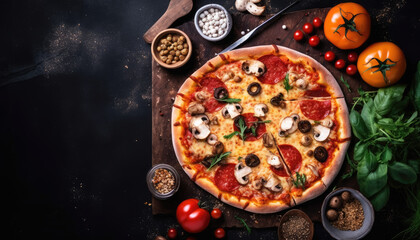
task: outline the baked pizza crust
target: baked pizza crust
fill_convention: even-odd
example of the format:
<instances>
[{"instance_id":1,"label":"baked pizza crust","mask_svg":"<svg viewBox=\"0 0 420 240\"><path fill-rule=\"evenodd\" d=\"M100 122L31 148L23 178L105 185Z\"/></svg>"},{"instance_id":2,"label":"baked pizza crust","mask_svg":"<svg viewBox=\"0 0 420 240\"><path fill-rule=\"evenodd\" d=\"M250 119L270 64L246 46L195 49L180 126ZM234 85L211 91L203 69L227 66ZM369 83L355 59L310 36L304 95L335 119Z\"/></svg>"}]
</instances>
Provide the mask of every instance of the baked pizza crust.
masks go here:
<instances>
[{"instance_id":1,"label":"baked pizza crust","mask_svg":"<svg viewBox=\"0 0 420 240\"><path fill-rule=\"evenodd\" d=\"M304 191L300 197L294 197L290 203L286 204L280 201L272 200L267 204L263 205L256 203L245 198L240 198L220 191L214 183L205 177L195 179L195 183L199 186L224 202L238 208L255 213L271 213L280 211L294 206L312 199L322 194L332 182L340 170L348 147L350 143L351 131L348 115L348 109L340 87L335 79L325 67L312 58L294 50L280 46L274 45L266 45L239 49L219 55L210 60L195 72L183 83L178 92L187 95L199 84L195 80L201 78L209 72L213 71L224 64L232 62L251 58L255 59L265 55L283 53L289 58L294 61L305 61L319 73L321 79L325 79L321 83L327 86L332 98L336 98L338 104L340 108L337 112L337 119L340 123L341 129L339 138L346 141L339 144L340 151L336 155L331 165L324 169L324 174L321 181L317 181L314 185ZM195 178L197 171L185 164L188 160L184 153L183 147L179 140L184 134L182 125L173 125L185 112L174 106L172 109L171 123L172 141L175 153L180 164L190 179ZM177 95L173 104L182 107L185 105L183 99Z\"/></svg>"}]
</instances>

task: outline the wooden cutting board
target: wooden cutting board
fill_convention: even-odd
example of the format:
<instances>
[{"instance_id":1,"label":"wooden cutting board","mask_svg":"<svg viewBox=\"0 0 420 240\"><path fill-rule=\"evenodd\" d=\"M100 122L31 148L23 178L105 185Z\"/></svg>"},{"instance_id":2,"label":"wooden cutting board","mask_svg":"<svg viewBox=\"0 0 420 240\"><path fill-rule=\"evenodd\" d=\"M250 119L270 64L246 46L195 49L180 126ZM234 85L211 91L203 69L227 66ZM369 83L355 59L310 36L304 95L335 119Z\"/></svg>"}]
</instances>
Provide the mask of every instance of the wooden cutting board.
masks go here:
<instances>
[{"instance_id":1,"label":"wooden cutting board","mask_svg":"<svg viewBox=\"0 0 420 240\"><path fill-rule=\"evenodd\" d=\"M164 201L153 199L152 204L153 214L174 214L177 206L182 201L190 197L199 198L210 209L217 207L223 211L224 219L217 223L219 227L244 227L234 216L238 216L246 220L249 226L260 228L277 226L281 216L285 211L272 214L252 214L243 210L235 208L223 203L199 187L192 181L188 177L178 163L172 145L170 119L173 100L179 88L192 73L223 49L242 36L241 32L248 32L271 16L256 17L249 14L243 14L231 9L230 11L234 22L232 31L226 39L216 43L206 41L197 33L193 22L187 22L178 27L191 38L193 49L192 57L186 65L179 69L169 70L161 67L152 59L152 134L153 154L152 164L165 163L172 165L181 174L181 182L179 191L172 199ZM321 63L332 73L339 83L346 98L347 104L351 106L353 97L358 96L357 89L361 87L367 90L371 88L361 80L360 76L350 77L344 71L340 71L334 68L334 64L324 61L322 53L331 50L336 53L337 58L347 59L347 52L337 49L324 38L323 28L315 29L315 34L320 37L321 43L317 48L313 48L307 43L308 37L303 41L298 42L293 39L294 30L301 29L306 22L311 22L314 17L325 18L329 8L292 12L283 16L268 27L261 33L240 47L246 47L270 44L276 44L294 49L312 57ZM306 212L313 221L320 221L320 210L322 201L334 186L339 187L344 186L357 187L355 177L342 181L340 176L349 171L349 165L345 163L340 173L329 189L322 195L315 199L296 207ZM340 80L341 75L350 83L351 93ZM281 29L283 24L287 26L286 30Z\"/></svg>"}]
</instances>

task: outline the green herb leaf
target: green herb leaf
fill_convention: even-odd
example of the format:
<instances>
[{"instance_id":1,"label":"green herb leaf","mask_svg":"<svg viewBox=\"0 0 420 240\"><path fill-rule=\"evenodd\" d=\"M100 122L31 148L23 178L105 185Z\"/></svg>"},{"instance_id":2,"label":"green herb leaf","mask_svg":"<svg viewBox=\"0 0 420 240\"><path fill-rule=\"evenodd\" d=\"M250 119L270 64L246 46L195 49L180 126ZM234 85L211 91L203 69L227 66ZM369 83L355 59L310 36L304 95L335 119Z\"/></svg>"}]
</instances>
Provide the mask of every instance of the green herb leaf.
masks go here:
<instances>
[{"instance_id":1,"label":"green herb leaf","mask_svg":"<svg viewBox=\"0 0 420 240\"><path fill-rule=\"evenodd\" d=\"M253 135L256 136L257 136L256 132L256 128L253 126L252 125L251 130Z\"/></svg>"},{"instance_id":2,"label":"green herb leaf","mask_svg":"<svg viewBox=\"0 0 420 240\"><path fill-rule=\"evenodd\" d=\"M387 183L388 177L387 179L388 168L387 164L379 164L377 168L373 172L369 171L368 164L366 160L362 160L358 165L357 171L357 178L360 188L361 192L368 198L379 192Z\"/></svg>"},{"instance_id":3,"label":"green herb leaf","mask_svg":"<svg viewBox=\"0 0 420 240\"><path fill-rule=\"evenodd\" d=\"M340 79L342 83L343 81L343 83L347 88L349 92L352 92L349 84L347 81L347 80L344 79L343 76L342 74Z\"/></svg>"},{"instance_id":4,"label":"green herb leaf","mask_svg":"<svg viewBox=\"0 0 420 240\"><path fill-rule=\"evenodd\" d=\"M232 98L224 97L226 98L217 99L217 101L225 102L230 103L236 103L241 101L241 99Z\"/></svg>"},{"instance_id":5,"label":"green herb leaf","mask_svg":"<svg viewBox=\"0 0 420 240\"><path fill-rule=\"evenodd\" d=\"M377 193L372 197L370 198L370 202L371 202L375 210L378 211L382 209L387 203L389 199L390 191L390 189L388 185L386 185Z\"/></svg>"},{"instance_id":6,"label":"green herb leaf","mask_svg":"<svg viewBox=\"0 0 420 240\"><path fill-rule=\"evenodd\" d=\"M271 123L271 120L266 120L262 121L252 121L249 123L259 123L257 124L262 123Z\"/></svg>"},{"instance_id":7,"label":"green herb leaf","mask_svg":"<svg viewBox=\"0 0 420 240\"><path fill-rule=\"evenodd\" d=\"M375 124L375 113L374 104L372 99L369 99L365 104L362 110L361 115L361 116L365 123L369 133L371 134L375 134L377 131L377 127Z\"/></svg>"},{"instance_id":8,"label":"green herb leaf","mask_svg":"<svg viewBox=\"0 0 420 240\"><path fill-rule=\"evenodd\" d=\"M240 129L240 136L243 141L245 141L245 132L247 128L247 126L246 126L244 121L243 118L240 118L238 122Z\"/></svg>"},{"instance_id":9,"label":"green herb leaf","mask_svg":"<svg viewBox=\"0 0 420 240\"><path fill-rule=\"evenodd\" d=\"M376 111L376 113L382 116L386 115L388 113L402 100L404 91L406 87L405 85L395 85L393 86L379 89L377 94L374 99L374 107Z\"/></svg>"},{"instance_id":10,"label":"green herb leaf","mask_svg":"<svg viewBox=\"0 0 420 240\"><path fill-rule=\"evenodd\" d=\"M358 138L362 140L368 138L368 130L365 123L360 114L360 113L353 109L350 114L350 121L354 135Z\"/></svg>"},{"instance_id":11,"label":"green herb leaf","mask_svg":"<svg viewBox=\"0 0 420 240\"><path fill-rule=\"evenodd\" d=\"M410 166L404 163L400 162L396 162L393 164L389 165L389 172L392 179L403 184L410 184L415 183L417 179L417 175L414 169Z\"/></svg>"},{"instance_id":12,"label":"green herb leaf","mask_svg":"<svg viewBox=\"0 0 420 240\"><path fill-rule=\"evenodd\" d=\"M241 133L237 131L235 131L227 135L222 136L226 139L231 139L233 136L238 135Z\"/></svg>"},{"instance_id":13,"label":"green herb leaf","mask_svg":"<svg viewBox=\"0 0 420 240\"><path fill-rule=\"evenodd\" d=\"M225 152L220 154L215 156L212 160L211 164L207 170L208 171L218 163L225 157L229 155L232 152Z\"/></svg>"},{"instance_id":14,"label":"green herb leaf","mask_svg":"<svg viewBox=\"0 0 420 240\"><path fill-rule=\"evenodd\" d=\"M417 65L417 72L416 70L415 78L411 85L409 95L411 100L417 111L420 111L420 60Z\"/></svg>"},{"instance_id":15,"label":"green herb leaf","mask_svg":"<svg viewBox=\"0 0 420 240\"><path fill-rule=\"evenodd\" d=\"M292 90L292 87L289 83L289 73L286 73L286 75L284 81L284 86L287 92L288 93L291 88Z\"/></svg>"},{"instance_id":16,"label":"green herb leaf","mask_svg":"<svg viewBox=\"0 0 420 240\"><path fill-rule=\"evenodd\" d=\"M248 232L249 235L251 233L251 229L247 224L244 219L237 216L234 217L241 222L244 226Z\"/></svg>"},{"instance_id":17,"label":"green herb leaf","mask_svg":"<svg viewBox=\"0 0 420 240\"><path fill-rule=\"evenodd\" d=\"M306 176L305 174L300 175L297 171L296 174L296 179L291 181L293 182L293 184L298 188L303 188L301 189L305 190Z\"/></svg>"}]
</instances>

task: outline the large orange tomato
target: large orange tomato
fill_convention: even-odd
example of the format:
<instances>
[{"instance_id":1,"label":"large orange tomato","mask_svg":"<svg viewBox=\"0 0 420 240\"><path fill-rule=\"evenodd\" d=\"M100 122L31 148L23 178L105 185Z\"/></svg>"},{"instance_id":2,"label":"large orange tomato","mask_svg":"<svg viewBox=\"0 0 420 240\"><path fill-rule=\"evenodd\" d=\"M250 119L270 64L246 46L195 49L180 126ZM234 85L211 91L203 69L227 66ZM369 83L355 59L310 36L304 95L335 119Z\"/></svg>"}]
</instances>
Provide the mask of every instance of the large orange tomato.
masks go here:
<instances>
[{"instance_id":1,"label":"large orange tomato","mask_svg":"<svg viewBox=\"0 0 420 240\"><path fill-rule=\"evenodd\" d=\"M406 69L406 60L404 54L400 48L393 43L389 42L379 42L371 45L364 50L360 55L358 59L357 66L359 72L363 80L372 86L377 88L384 87L394 84L401 79Z\"/></svg>"},{"instance_id":2,"label":"large orange tomato","mask_svg":"<svg viewBox=\"0 0 420 240\"><path fill-rule=\"evenodd\" d=\"M356 3L349 2L347 3L341 3L330 9L325 19L324 24L324 33L327 39L333 44L337 47L341 49L352 49L357 48L363 44L368 38L370 34L371 24L370 16L364 7Z\"/></svg>"}]
</instances>

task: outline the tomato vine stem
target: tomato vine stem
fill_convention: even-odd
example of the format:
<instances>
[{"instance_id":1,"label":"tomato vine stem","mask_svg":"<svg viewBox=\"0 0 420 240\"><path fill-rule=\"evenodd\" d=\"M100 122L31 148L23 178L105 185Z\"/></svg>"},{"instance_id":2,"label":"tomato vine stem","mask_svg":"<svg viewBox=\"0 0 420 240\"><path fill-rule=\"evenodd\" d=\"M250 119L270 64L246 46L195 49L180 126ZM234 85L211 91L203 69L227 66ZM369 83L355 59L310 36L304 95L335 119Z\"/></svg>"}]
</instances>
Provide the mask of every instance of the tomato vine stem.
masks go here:
<instances>
[{"instance_id":1,"label":"tomato vine stem","mask_svg":"<svg viewBox=\"0 0 420 240\"><path fill-rule=\"evenodd\" d=\"M378 63L378 65L373 65L375 66L370 67L363 72L376 68L378 69L374 71L371 73L375 73L380 71L382 73L384 80L387 85L389 84L389 81L386 75L386 71L390 70L391 68L391 67L395 66L397 62L395 61L390 60L392 59L387 58L383 61L381 61L377 58L374 57L370 59L365 65L369 64L372 60L376 60ZM387 61L389 61L393 64L388 64Z\"/></svg>"},{"instance_id":2,"label":"tomato vine stem","mask_svg":"<svg viewBox=\"0 0 420 240\"><path fill-rule=\"evenodd\" d=\"M346 12L340 8L340 14L344 21L344 24L339 24L335 31L332 33L339 33L337 34L342 35L337 31L341 28L344 27L345 29L345 38L350 41L352 41L347 36L348 31L350 30L350 31L358 33L361 37L363 35L358 31L356 27L356 23L354 21L355 17L364 13L358 13L354 15L354 14L350 12ZM349 19L348 19L344 17L342 12L347 13L345 14L350 14L353 16Z\"/></svg>"}]
</instances>

